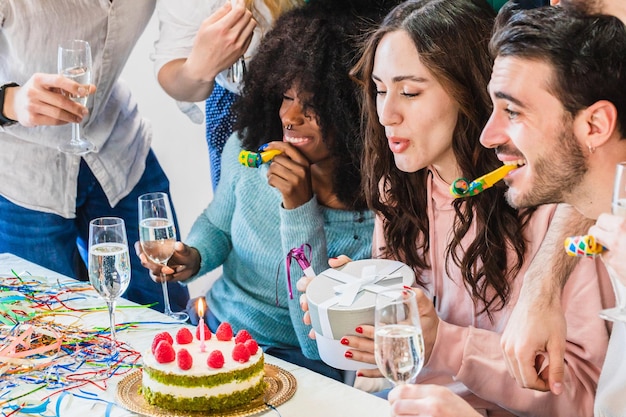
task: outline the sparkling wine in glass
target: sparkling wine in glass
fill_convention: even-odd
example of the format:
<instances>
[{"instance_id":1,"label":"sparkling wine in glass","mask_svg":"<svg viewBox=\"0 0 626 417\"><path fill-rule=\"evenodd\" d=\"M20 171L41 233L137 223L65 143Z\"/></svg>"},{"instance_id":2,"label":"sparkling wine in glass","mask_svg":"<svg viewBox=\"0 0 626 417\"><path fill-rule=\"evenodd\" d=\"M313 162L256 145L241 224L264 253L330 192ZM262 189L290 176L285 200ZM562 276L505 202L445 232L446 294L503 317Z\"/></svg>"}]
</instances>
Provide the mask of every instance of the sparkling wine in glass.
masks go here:
<instances>
[{"instance_id":1,"label":"sparkling wine in glass","mask_svg":"<svg viewBox=\"0 0 626 417\"><path fill-rule=\"evenodd\" d=\"M138 198L139 220L139 229L140 243L143 251L152 262L165 266L174 252L174 247L176 240L176 234L171 207L169 201L168 194L161 192L155 192L142 195ZM164 313L175 321L184 322L188 320L188 315L184 312L172 312L170 304L167 283L165 274L161 274L162 281L161 281L164 299Z\"/></svg>"},{"instance_id":2,"label":"sparkling wine in glass","mask_svg":"<svg viewBox=\"0 0 626 417\"><path fill-rule=\"evenodd\" d=\"M400 288L387 290L377 294L375 308L375 357L378 368L386 378L396 385L404 384L413 382L423 366L424 358L424 346L416 295L413 290Z\"/></svg>"},{"instance_id":3,"label":"sparkling wine in glass","mask_svg":"<svg viewBox=\"0 0 626 417\"><path fill-rule=\"evenodd\" d=\"M58 49L58 70L61 75L83 85L91 84L92 59L90 46L88 42L81 40L69 40L61 43ZM63 144L59 145L58 149L65 153L82 155L91 152L95 150L95 145L91 142L81 137L80 123L72 123L72 137L70 141ZM79 103L85 107L87 103L88 95L78 96L66 93L72 101Z\"/></svg>"},{"instance_id":4,"label":"sparkling wine in glass","mask_svg":"<svg viewBox=\"0 0 626 417\"><path fill-rule=\"evenodd\" d=\"M123 219L114 217L104 217L92 220L89 225L89 254L88 269L90 283L107 304L110 322L111 348L112 355L116 350L115 321L115 307L116 299L124 293L130 283L131 269L125 226Z\"/></svg>"},{"instance_id":5,"label":"sparkling wine in glass","mask_svg":"<svg viewBox=\"0 0 626 417\"><path fill-rule=\"evenodd\" d=\"M612 321L621 321L626 322L626 289L620 282L618 275L609 265L605 264L613 285L616 299L616 308L602 310L599 315L604 319ZM617 164L614 185L612 201L612 214L626 218L626 162Z\"/></svg>"}]
</instances>

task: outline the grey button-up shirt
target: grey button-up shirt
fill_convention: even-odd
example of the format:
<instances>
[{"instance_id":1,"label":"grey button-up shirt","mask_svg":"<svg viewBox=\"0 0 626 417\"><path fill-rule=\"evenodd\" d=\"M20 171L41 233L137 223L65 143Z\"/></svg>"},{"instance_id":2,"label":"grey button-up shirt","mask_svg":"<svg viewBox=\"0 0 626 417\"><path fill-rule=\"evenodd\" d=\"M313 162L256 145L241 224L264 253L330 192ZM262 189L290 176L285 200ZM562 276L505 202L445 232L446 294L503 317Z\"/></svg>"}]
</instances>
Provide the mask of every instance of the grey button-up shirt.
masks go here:
<instances>
[{"instance_id":1,"label":"grey button-up shirt","mask_svg":"<svg viewBox=\"0 0 626 417\"><path fill-rule=\"evenodd\" d=\"M57 73L57 50L59 42L66 39L82 39L90 42L93 58L92 83L97 86L97 91L88 101L89 117L82 125L82 134L96 144L98 150L83 157L105 191L110 203L114 205L132 190L143 173L152 135L149 124L139 114L129 88L118 78L132 50L154 11L155 0L0 0L0 84L15 82L22 85L35 73ZM44 212L55 213L67 218L75 217L77 181L80 157L60 153L56 146L71 139L71 125L28 128L14 124L0 132L0 195L21 206Z\"/></svg>"}]
</instances>

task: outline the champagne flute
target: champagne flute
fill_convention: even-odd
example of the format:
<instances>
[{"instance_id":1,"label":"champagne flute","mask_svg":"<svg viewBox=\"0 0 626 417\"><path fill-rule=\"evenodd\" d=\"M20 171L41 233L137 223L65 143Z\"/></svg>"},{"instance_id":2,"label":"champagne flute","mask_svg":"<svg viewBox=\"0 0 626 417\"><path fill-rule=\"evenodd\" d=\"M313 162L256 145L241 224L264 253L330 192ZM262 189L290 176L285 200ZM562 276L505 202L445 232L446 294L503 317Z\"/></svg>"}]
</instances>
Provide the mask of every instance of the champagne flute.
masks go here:
<instances>
[{"instance_id":1,"label":"champagne flute","mask_svg":"<svg viewBox=\"0 0 626 417\"><path fill-rule=\"evenodd\" d=\"M94 288L107 304L110 323L111 354L113 355L116 351L115 320L114 316L116 299L122 295L130 283L131 271L128 246L124 221L120 218L112 217L104 217L91 220L89 226L89 280Z\"/></svg>"},{"instance_id":2,"label":"champagne flute","mask_svg":"<svg viewBox=\"0 0 626 417\"><path fill-rule=\"evenodd\" d=\"M176 234L171 207L169 201L168 194L161 192L155 192L142 195L138 198L139 218L139 229L140 243L143 251L152 262L165 266L174 252L174 247L176 240ZM165 274L161 273L161 281L164 299L164 313L175 321L184 322L189 318L186 312L172 312L169 301L167 282Z\"/></svg>"},{"instance_id":3,"label":"champagne flute","mask_svg":"<svg viewBox=\"0 0 626 417\"><path fill-rule=\"evenodd\" d=\"M617 274L608 264L605 264L613 285L616 301L616 307L609 309L601 310L600 315L603 319L613 321L621 321L626 322L626 290L621 284ZM626 218L626 162L617 163L612 200L612 214Z\"/></svg>"},{"instance_id":4,"label":"champagne flute","mask_svg":"<svg viewBox=\"0 0 626 417\"><path fill-rule=\"evenodd\" d=\"M375 358L379 369L386 378L396 385L413 382L424 364L424 345L415 291L408 289L397 288L380 292L376 297L375 312Z\"/></svg>"},{"instance_id":5,"label":"champagne flute","mask_svg":"<svg viewBox=\"0 0 626 417\"><path fill-rule=\"evenodd\" d=\"M88 42L81 40L69 40L61 43L58 49L58 70L60 74L83 85L87 85L91 83L92 58L90 46ZM72 137L70 141L58 146L59 151L66 153L81 155L91 152L95 150L95 145L91 142L81 137L80 123L72 123ZM78 96L64 93L73 101L86 106L88 95Z\"/></svg>"}]
</instances>

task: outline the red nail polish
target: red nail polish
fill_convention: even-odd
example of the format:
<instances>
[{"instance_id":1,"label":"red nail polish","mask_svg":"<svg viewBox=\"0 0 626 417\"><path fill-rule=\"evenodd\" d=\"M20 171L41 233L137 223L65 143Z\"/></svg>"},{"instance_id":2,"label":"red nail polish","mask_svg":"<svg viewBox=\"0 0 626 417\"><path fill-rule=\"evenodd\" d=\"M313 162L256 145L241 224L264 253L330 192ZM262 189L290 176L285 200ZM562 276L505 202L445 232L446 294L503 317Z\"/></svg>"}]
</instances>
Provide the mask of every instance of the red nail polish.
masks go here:
<instances>
[{"instance_id":1,"label":"red nail polish","mask_svg":"<svg viewBox=\"0 0 626 417\"><path fill-rule=\"evenodd\" d=\"M348 339L344 337L344 339L343 337L340 341L340 343L343 345L349 345L349 341Z\"/></svg>"},{"instance_id":2,"label":"red nail polish","mask_svg":"<svg viewBox=\"0 0 626 417\"><path fill-rule=\"evenodd\" d=\"M413 289L409 286L404 285L403 288L406 289L410 290Z\"/></svg>"},{"instance_id":3,"label":"red nail polish","mask_svg":"<svg viewBox=\"0 0 626 417\"><path fill-rule=\"evenodd\" d=\"M358 377L362 377L363 375L363 373L359 371L359 372L356 373L357 378Z\"/></svg>"},{"instance_id":4,"label":"red nail polish","mask_svg":"<svg viewBox=\"0 0 626 417\"><path fill-rule=\"evenodd\" d=\"M360 326L359 326L355 328L355 332L361 334L363 333L363 328Z\"/></svg>"},{"instance_id":5,"label":"red nail polish","mask_svg":"<svg viewBox=\"0 0 626 417\"><path fill-rule=\"evenodd\" d=\"M332 257L329 259L335 260L339 258L336 257Z\"/></svg>"},{"instance_id":6,"label":"red nail polish","mask_svg":"<svg viewBox=\"0 0 626 417\"><path fill-rule=\"evenodd\" d=\"M351 358L353 357L353 353L350 351L346 351L344 355L347 358Z\"/></svg>"}]
</instances>

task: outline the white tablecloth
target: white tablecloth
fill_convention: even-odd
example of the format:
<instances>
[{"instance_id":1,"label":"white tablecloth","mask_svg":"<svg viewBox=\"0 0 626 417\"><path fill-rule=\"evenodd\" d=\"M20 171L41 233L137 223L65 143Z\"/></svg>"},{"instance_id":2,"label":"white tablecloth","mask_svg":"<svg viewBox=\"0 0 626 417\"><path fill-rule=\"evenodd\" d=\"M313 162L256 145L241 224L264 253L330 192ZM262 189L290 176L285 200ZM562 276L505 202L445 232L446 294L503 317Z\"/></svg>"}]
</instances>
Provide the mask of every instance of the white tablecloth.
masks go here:
<instances>
[{"instance_id":1,"label":"white tablecloth","mask_svg":"<svg viewBox=\"0 0 626 417\"><path fill-rule=\"evenodd\" d=\"M297 381L297 389L295 395L284 404L278 407L281 417L346 417L350 416L367 417L387 417L390 413L387 401L320 375L309 370L267 355L266 362L277 365L294 375ZM0 257L0 276L11 276L12 269L21 274L27 272L32 275L54 280L73 280L8 253L2 253ZM59 406L59 417L92 417L105 415L106 404L73 397L65 396ZM152 327L141 325L139 330L129 330L118 332L118 338L128 343L136 350L140 352L150 347L153 335L168 325L161 325ZM116 323L125 322L167 321L165 316L151 309L117 309L116 314ZM120 377L112 377L106 392L91 388L82 388L84 392L90 392L107 401L114 402ZM94 326L108 327L108 315L103 312L90 315L84 319L86 326ZM112 417L137 415L118 407L109 410ZM45 416L54 416L56 411L56 403L61 396L53 396ZM274 411L269 411L263 416L274 417L279 415ZM94 303L104 305L94 292ZM120 300L120 304L133 304L124 300ZM0 375L0 390L2 387L2 380ZM178 326L174 324L172 330Z\"/></svg>"}]
</instances>

